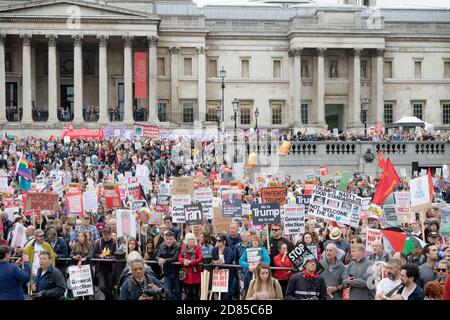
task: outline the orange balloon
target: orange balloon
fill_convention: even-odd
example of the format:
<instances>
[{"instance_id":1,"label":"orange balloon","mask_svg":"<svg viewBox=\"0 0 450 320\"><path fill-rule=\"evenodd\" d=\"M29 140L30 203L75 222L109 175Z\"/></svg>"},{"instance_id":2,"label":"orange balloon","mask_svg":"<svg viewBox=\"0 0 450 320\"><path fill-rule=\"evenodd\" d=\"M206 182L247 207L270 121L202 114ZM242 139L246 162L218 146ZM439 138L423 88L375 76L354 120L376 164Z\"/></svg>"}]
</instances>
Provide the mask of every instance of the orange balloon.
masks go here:
<instances>
[{"instance_id":1,"label":"orange balloon","mask_svg":"<svg viewBox=\"0 0 450 320\"><path fill-rule=\"evenodd\" d=\"M282 155L287 155L289 152L290 146L290 142L286 141L283 141L283 142L279 149L279 154Z\"/></svg>"},{"instance_id":2,"label":"orange balloon","mask_svg":"<svg viewBox=\"0 0 450 320\"><path fill-rule=\"evenodd\" d=\"M249 156L247 160L247 161L246 167L249 169L253 169L256 165L257 156L255 152L252 152Z\"/></svg>"}]
</instances>

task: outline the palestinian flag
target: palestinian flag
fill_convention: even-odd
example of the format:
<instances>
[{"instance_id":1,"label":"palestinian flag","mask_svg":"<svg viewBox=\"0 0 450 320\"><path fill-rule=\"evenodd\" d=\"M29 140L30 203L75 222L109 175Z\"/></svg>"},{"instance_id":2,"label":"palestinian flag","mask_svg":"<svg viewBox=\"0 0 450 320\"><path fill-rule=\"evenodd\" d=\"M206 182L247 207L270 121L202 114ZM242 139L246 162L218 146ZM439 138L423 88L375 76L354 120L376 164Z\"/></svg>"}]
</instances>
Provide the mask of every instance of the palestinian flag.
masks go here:
<instances>
[{"instance_id":1,"label":"palestinian flag","mask_svg":"<svg viewBox=\"0 0 450 320\"><path fill-rule=\"evenodd\" d=\"M385 245L386 251L390 251L387 249L389 248L394 252L399 252L401 251L407 255L416 248L422 249L426 244L423 240L414 235L409 232L407 232L402 229L397 227L388 228L381 230L384 238Z\"/></svg>"}]
</instances>

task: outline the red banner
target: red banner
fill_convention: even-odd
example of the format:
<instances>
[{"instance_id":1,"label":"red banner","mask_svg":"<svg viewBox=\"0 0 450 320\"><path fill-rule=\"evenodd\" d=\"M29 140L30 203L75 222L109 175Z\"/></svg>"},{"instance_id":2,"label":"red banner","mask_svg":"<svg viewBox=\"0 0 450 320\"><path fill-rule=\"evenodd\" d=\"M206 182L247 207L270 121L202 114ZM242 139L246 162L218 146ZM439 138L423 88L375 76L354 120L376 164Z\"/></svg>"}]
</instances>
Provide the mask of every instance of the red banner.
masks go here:
<instances>
[{"instance_id":1,"label":"red banner","mask_svg":"<svg viewBox=\"0 0 450 320\"><path fill-rule=\"evenodd\" d=\"M160 129L158 126L146 125L134 125L135 133L136 135L148 138L159 138L160 133Z\"/></svg>"},{"instance_id":2,"label":"red banner","mask_svg":"<svg viewBox=\"0 0 450 320\"><path fill-rule=\"evenodd\" d=\"M147 52L135 52L134 57L134 76L135 90L134 95L135 93L135 98L140 99L147 99Z\"/></svg>"},{"instance_id":3,"label":"red banner","mask_svg":"<svg viewBox=\"0 0 450 320\"><path fill-rule=\"evenodd\" d=\"M121 208L121 200L119 186L116 184L112 184L110 185L105 185L103 194L105 198L107 208L112 209L117 208Z\"/></svg>"}]
</instances>

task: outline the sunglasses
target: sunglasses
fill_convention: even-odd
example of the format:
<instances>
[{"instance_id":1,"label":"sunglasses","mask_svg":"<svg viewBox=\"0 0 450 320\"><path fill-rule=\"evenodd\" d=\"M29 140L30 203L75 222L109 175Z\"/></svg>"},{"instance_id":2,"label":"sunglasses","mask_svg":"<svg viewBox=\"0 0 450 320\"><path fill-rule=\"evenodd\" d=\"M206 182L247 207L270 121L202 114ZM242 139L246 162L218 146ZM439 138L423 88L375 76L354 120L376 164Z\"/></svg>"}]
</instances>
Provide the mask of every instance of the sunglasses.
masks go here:
<instances>
[{"instance_id":1,"label":"sunglasses","mask_svg":"<svg viewBox=\"0 0 450 320\"><path fill-rule=\"evenodd\" d=\"M280 231L282 229L271 229L271 231Z\"/></svg>"},{"instance_id":2,"label":"sunglasses","mask_svg":"<svg viewBox=\"0 0 450 320\"><path fill-rule=\"evenodd\" d=\"M448 270L445 268L437 268L436 270L439 272L445 272Z\"/></svg>"}]
</instances>

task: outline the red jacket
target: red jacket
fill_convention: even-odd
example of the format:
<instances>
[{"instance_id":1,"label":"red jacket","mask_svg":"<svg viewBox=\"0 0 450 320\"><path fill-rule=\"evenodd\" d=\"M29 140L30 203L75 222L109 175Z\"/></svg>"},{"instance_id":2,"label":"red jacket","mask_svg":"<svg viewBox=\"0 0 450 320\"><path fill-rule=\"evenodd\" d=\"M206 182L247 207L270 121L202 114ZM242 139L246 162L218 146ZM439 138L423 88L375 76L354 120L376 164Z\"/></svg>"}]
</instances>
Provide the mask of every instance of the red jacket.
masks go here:
<instances>
[{"instance_id":1,"label":"red jacket","mask_svg":"<svg viewBox=\"0 0 450 320\"><path fill-rule=\"evenodd\" d=\"M279 267L292 268L292 263L288 257L286 256L284 263L282 260L283 254L284 253L279 253L278 255L274 257L274 263L275 267ZM275 270L274 277L279 280L285 280L289 279L293 271L289 270Z\"/></svg>"},{"instance_id":2,"label":"red jacket","mask_svg":"<svg viewBox=\"0 0 450 320\"><path fill-rule=\"evenodd\" d=\"M186 268L186 278L182 282L186 284L201 284L201 266L199 265L202 261L202 250L200 246L196 244L194 251L194 256L187 252L185 257L183 257L183 251L186 250L186 246L183 244L180 250L178 260L181 264L186 259L191 260L191 265ZM195 267L195 272L194 270Z\"/></svg>"},{"instance_id":3,"label":"red jacket","mask_svg":"<svg viewBox=\"0 0 450 320\"><path fill-rule=\"evenodd\" d=\"M450 277L448 277L445 283L444 292L443 300L450 300Z\"/></svg>"}]
</instances>

